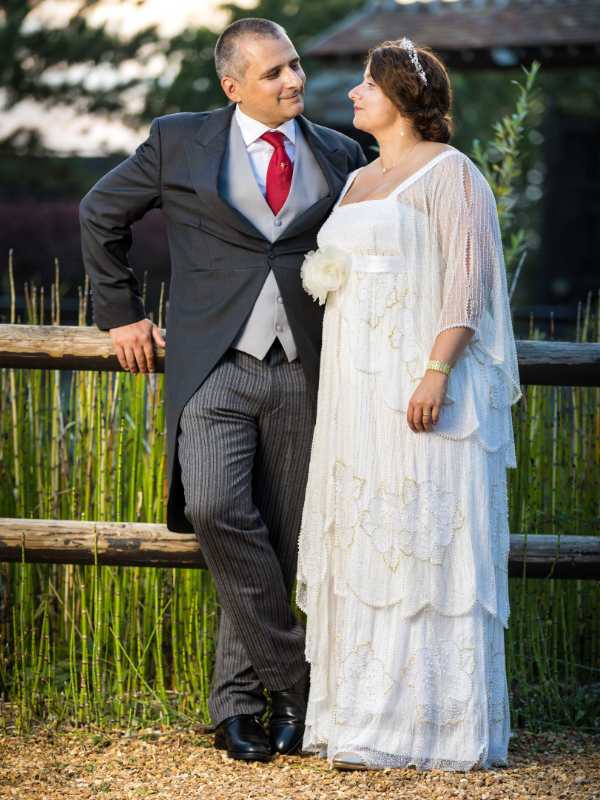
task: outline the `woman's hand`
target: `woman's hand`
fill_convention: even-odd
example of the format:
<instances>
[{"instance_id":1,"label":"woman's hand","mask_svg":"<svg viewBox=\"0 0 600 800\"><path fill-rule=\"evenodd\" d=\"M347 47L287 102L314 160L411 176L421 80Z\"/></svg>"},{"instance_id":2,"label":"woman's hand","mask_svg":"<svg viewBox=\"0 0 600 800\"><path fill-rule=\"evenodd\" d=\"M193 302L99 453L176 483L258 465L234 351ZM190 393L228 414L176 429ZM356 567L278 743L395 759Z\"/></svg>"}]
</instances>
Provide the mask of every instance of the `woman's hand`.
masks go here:
<instances>
[{"instance_id":1,"label":"woman's hand","mask_svg":"<svg viewBox=\"0 0 600 800\"><path fill-rule=\"evenodd\" d=\"M433 425L438 424L440 411L447 392L448 382L448 377L442 372L434 370L426 370L423 378L411 398L407 413L407 421L410 428L413 432L433 432Z\"/></svg>"},{"instance_id":2,"label":"woman's hand","mask_svg":"<svg viewBox=\"0 0 600 800\"><path fill-rule=\"evenodd\" d=\"M411 398L407 414L408 425L413 432L433 432L433 426L438 423L441 408L447 394L448 376L444 373L437 370L426 370L423 378ZM464 326L454 326L439 333L430 354L430 359L445 362L453 368L474 335L474 329Z\"/></svg>"}]
</instances>

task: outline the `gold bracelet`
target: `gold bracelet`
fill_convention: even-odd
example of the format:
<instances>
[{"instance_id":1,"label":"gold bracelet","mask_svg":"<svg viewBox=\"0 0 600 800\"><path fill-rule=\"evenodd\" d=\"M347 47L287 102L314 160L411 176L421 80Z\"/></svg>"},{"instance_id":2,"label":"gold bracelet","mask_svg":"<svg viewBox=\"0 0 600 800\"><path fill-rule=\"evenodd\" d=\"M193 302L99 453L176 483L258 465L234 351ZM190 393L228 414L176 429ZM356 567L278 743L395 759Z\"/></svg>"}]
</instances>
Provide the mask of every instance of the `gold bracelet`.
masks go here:
<instances>
[{"instance_id":1,"label":"gold bracelet","mask_svg":"<svg viewBox=\"0 0 600 800\"><path fill-rule=\"evenodd\" d=\"M427 365L426 369L432 370L439 371L443 373L447 376L449 376L452 369L451 365L445 362L437 360L430 360Z\"/></svg>"}]
</instances>

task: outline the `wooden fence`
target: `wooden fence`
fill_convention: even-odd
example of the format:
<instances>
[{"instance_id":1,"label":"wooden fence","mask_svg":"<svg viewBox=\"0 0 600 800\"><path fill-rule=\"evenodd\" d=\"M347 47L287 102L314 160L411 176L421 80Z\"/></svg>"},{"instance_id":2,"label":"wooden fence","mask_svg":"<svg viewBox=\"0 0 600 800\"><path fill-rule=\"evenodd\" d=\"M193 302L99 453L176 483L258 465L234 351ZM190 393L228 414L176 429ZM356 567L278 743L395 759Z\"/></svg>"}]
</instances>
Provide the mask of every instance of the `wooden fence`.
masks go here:
<instances>
[{"instance_id":1,"label":"wooden fence","mask_svg":"<svg viewBox=\"0 0 600 800\"><path fill-rule=\"evenodd\" d=\"M0 518L0 562L21 562L24 558L27 563L50 563L160 567L207 568L194 534L180 534L171 532L163 524L40 520ZM522 577L525 563L527 577L534 578L595 579L600 577L600 537L536 535L527 537L517 534L511 536L508 569L510 577Z\"/></svg>"},{"instance_id":2,"label":"wooden fence","mask_svg":"<svg viewBox=\"0 0 600 800\"><path fill-rule=\"evenodd\" d=\"M163 524L8 519L0 517L0 562L54 563L199 568L206 567L201 551L193 534L179 534L168 531ZM109 334L92 327L12 325L2 324L0 328L0 367L35 369L122 371ZM509 577L523 576L524 563L527 578L600 579L600 537L535 535L527 537L515 534L511 536L508 564ZM516 343L521 384L584 386L600 387L600 344L527 341ZM156 372L164 372L164 349L155 348Z\"/></svg>"},{"instance_id":3,"label":"wooden fence","mask_svg":"<svg viewBox=\"0 0 600 800\"><path fill-rule=\"evenodd\" d=\"M122 371L109 334L94 327L20 325L1 324L0 329L0 367L73 370ZM600 343L573 343L534 341L517 341L517 345L520 379L522 384L578 386L600 386ZM155 357L157 372L164 372L164 349L155 347ZM168 343L166 331L162 330L163 335Z\"/></svg>"}]
</instances>

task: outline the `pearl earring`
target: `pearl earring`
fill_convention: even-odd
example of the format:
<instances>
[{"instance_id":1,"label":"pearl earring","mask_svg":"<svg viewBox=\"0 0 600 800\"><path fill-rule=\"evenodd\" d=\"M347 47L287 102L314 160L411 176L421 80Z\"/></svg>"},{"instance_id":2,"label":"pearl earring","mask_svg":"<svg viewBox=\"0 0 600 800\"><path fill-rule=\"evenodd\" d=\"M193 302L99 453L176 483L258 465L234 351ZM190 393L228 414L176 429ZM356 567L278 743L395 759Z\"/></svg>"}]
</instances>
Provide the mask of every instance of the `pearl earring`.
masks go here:
<instances>
[{"instance_id":1,"label":"pearl earring","mask_svg":"<svg viewBox=\"0 0 600 800\"><path fill-rule=\"evenodd\" d=\"M402 125L401 128L400 135L403 136L404 136L404 132L402 128Z\"/></svg>"}]
</instances>

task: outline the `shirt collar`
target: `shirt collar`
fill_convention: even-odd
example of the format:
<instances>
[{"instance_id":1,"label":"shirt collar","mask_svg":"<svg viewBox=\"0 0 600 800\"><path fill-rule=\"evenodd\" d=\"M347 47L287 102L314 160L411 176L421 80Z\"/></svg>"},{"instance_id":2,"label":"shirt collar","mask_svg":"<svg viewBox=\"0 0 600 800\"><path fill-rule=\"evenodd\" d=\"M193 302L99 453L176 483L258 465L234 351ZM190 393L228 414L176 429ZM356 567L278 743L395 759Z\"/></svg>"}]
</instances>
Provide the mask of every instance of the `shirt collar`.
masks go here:
<instances>
[{"instance_id":1,"label":"shirt collar","mask_svg":"<svg viewBox=\"0 0 600 800\"><path fill-rule=\"evenodd\" d=\"M235 116L243 137L245 143L247 147L251 144L259 139L265 132L276 130L281 132L293 144L295 144L296 132L295 123L295 119L289 120L285 122L277 128L273 129L266 125L244 114L237 105L236 107Z\"/></svg>"}]
</instances>

